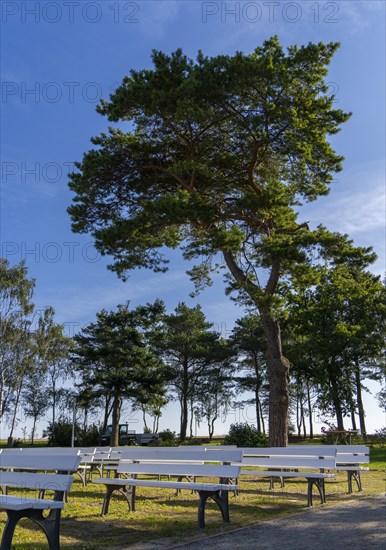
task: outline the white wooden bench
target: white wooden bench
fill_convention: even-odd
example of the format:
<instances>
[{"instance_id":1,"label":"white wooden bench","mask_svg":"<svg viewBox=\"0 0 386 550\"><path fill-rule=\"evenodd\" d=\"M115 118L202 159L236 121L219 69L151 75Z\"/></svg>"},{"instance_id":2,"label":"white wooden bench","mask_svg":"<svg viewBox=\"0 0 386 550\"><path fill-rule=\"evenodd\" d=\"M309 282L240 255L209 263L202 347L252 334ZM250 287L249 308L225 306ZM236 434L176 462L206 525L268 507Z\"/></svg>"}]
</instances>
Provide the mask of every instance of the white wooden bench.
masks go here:
<instances>
[{"instance_id":1,"label":"white wooden bench","mask_svg":"<svg viewBox=\"0 0 386 550\"><path fill-rule=\"evenodd\" d=\"M241 469L241 475L245 476L262 477L269 478L271 486L273 489L274 479L278 477L283 487L283 482L284 478L302 478L306 479L308 485L307 496L307 502L309 507L313 506L313 487L315 486L319 492L321 504L326 502L325 479L334 478L336 474L325 473L325 470L335 469L336 463L336 450L330 448L325 456L320 450L317 454L307 456L294 454L292 455L286 455L284 449L289 449L288 448L276 448L281 450L243 448L243 456L241 465L247 469ZM267 468L267 470L257 470L251 469L252 467ZM332 452L335 456L330 456Z\"/></svg>"},{"instance_id":2,"label":"white wooden bench","mask_svg":"<svg viewBox=\"0 0 386 550\"><path fill-rule=\"evenodd\" d=\"M174 452L171 459L167 462L166 454L162 453L151 457L150 453L144 453L142 457L137 455L132 460L132 454L124 451L117 469L115 478L107 478L93 479L93 483L103 484L107 487L101 513L102 517L107 514L111 498L114 491L118 491L125 496L130 510L135 511L135 487L151 487L163 489L189 490L197 492L199 496L198 513L198 528L205 528L205 505L208 498L214 500L220 509L224 523L229 523L229 510L228 497L229 491L237 491L237 484L230 481L238 478L241 467L221 464L215 465L202 462L205 458L209 461L222 461L218 453L212 455L210 451L198 452L190 452L188 456L181 452ZM218 483L201 483L196 481L196 477L212 477L219 478ZM228 460L241 460L241 451L233 451L230 456L224 456ZM137 479L137 475L155 476L159 479ZM167 476L168 480L162 480L162 476ZM169 480L174 476L178 480ZM189 481L181 481L185 477ZM200 456L204 453L204 457Z\"/></svg>"},{"instance_id":3,"label":"white wooden bench","mask_svg":"<svg viewBox=\"0 0 386 550\"><path fill-rule=\"evenodd\" d=\"M7 521L2 535L1 550L10 550L15 529L18 522L23 518L29 518L43 530L48 540L50 550L59 550L60 542L60 520L61 510L64 506L64 494L70 490L74 477L69 473L77 470L80 460L80 456L73 454L59 455L39 453L30 453L26 452L12 453L1 452L0 457L0 484L5 494L0 495L0 510L7 512ZM53 500L29 497L23 494L26 489L37 490L39 494L49 491L54 491ZM7 490L12 487L18 489L19 496L9 495ZM57 473L36 473L41 470L45 472L49 471ZM45 510L49 511L48 515L44 515Z\"/></svg>"},{"instance_id":4,"label":"white wooden bench","mask_svg":"<svg viewBox=\"0 0 386 550\"><path fill-rule=\"evenodd\" d=\"M370 460L370 451L369 447L362 445L334 445L333 447L336 451L336 471L347 471L348 492L350 495L353 491L352 482L354 479L357 485L358 491L363 491L360 473L369 470L369 468L363 465L369 464ZM324 448L324 446L314 446L308 445L304 447L310 452L317 452L318 449ZM290 446L286 448L292 451L295 448Z\"/></svg>"}]
</instances>

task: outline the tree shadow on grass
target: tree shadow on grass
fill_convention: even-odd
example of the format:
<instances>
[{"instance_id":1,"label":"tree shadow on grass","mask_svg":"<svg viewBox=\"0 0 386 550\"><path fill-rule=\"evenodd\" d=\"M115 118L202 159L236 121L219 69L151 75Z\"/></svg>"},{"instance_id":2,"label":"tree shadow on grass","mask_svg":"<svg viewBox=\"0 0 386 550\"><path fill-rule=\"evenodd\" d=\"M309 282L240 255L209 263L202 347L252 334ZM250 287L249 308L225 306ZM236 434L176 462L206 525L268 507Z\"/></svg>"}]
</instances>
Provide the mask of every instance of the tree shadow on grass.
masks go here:
<instances>
[{"instance_id":1,"label":"tree shadow on grass","mask_svg":"<svg viewBox=\"0 0 386 550\"><path fill-rule=\"evenodd\" d=\"M130 526L128 522L121 526L122 520L115 520L111 522L90 520L81 519L81 520L66 518L61 524L61 548L81 550L87 550L103 548L106 549L118 544L129 546L132 543L138 542L144 539L151 539L143 536L143 532L137 525L135 528ZM44 532L30 520L25 518L20 521L15 531L14 541L12 545L12 549L17 550L47 550L48 545ZM152 538L157 533L151 532Z\"/></svg>"}]
</instances>

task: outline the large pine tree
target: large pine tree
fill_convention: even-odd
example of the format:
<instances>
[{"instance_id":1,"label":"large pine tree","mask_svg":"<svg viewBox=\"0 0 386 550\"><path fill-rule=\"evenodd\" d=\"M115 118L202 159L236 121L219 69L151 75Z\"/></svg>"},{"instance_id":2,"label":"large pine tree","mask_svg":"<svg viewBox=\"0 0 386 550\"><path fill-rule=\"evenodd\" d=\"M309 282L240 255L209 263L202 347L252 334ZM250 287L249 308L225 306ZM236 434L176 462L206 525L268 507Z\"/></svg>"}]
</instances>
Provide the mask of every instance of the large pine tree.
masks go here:
<instances>
[{"instance_id":1,"label":"large pine tree","mask_svg":"<svg viewBox=\"0 0 386 550\"><path fill-rule=\"evenodd\" d=\"M314 254L310 248L321 246L349 256L354 252L346 238L330 233L322 227L311 231L306 224L298 224L296 212L300 204L327 194L335 172L341 170L342 157L336 154L328 142L328 136L335 134L350 115L333 106L334 96L329 94L325 78L328 66L338 46L334 43L289 47L286 53L275 36L248 55L239 52L232 56L206 57L200 52L196 60L188 59L179 49L170 56L158 51L153 52L154 68L131 72L110 98L99 106L99 112L121 125L91 140L96 147L87 153L71 178L70 188L75 192L74 203L69 209L75 232L91 232L101 253L114 256L112 269L124 278L131 269L144 267L159 271L168 269L163 247L181 247L185 258L199 260L190 273L198 288L209 282L211 272L224 264L229 274L229 287L247 297L259 311L267 342L267 364L270 392L269 445L287 445L288 419L288 379L289 363L283 353L277 313L279 280L284 277L303 282L312 280Z\"/></svg>"}]
</instances>

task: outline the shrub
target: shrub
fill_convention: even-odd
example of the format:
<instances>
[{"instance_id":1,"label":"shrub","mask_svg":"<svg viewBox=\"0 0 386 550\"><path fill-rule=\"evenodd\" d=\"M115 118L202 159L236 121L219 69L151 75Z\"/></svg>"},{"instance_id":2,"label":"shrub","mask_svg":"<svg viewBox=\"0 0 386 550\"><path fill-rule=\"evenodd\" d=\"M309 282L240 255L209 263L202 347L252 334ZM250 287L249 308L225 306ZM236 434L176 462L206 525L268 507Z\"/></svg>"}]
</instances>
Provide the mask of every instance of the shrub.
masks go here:
<instances>
[{"instance_id":1,"label":"shrub","mask_svg":"<svg viewBox=\"0 0 386 550\"><path fill-rule=\"evenodd\" d=\"M166 446L164 447L173 446L177 446L176 434L168 429L167 430L160 432L159 433L160 438L155 445L160 446Z\"/></svg>"},{"instance_id":2,"label":"shrub","mask_svg":"<svg viewBox=\"0 0 386 550\"><path fill-rule=\"evenodd\" d=\"M98 426L94 424L89 426L85 429L79 429L79 433L77 434L76 445L87 447L92 446L98 446L100 443L100 438L103 432L102 426Z\"/></svg>"},{"instance_id":3,"label":"shrub","mask_svg":"<svg viewBox=\"0 0 386 550\"><path fill-rule=\"evenodd\" d=\"M54 425L54 428L50 422L47 428L43 433L43 437L48 436L48 445L55 447L67 447L71 446L72 430L72 423L60 418ZM102 429L94 424L86 429L81 428L78 424L75 424L74 441L75 446L95 446L99 445L99 441Z\"/></svg>"},{"instance_id":4,"label":"shrub","mask_svg":"<svg viewBox=\"0 0 386 550\"><path fill-rule=\"evenodd\" d=\"M225 436L224 441L224 445L236 445L239 447L264 447L268 446L268 439L266 435L258 431L257 430L254 425L250 425L247 423L237 423L230 426L229 434Z\"/></svg>"},{"instance_id":5,"label":"shrub","mask_svg":"<svg viewBox=\"0 0 386 550\"><path fill-rule=\"evenodd\" d=\"M372 439L372 442L381 444L385 444L386 442L386 427L382 427L384 428L379 429L374 432L374 434L371 439Z\"/></svg>"}]
</instances>

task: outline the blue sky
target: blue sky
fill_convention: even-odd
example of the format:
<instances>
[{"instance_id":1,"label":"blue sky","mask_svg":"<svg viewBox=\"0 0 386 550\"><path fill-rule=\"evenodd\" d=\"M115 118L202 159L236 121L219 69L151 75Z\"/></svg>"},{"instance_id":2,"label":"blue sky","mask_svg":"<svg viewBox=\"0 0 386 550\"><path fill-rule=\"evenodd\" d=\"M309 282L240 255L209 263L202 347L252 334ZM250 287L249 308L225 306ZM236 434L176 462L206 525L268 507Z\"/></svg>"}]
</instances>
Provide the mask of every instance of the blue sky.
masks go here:
<instances>
[{"instance_id":1,"label":"blue sky","mask_svg":"<svg viewBox=\"0 0 386 550\"><path fill-rule=\"evenodd\" d=\"M333 141L336 150L345 156L344 171L338 174L330 195L305 208L299 216L314 226L322 222L331 229L348 232L357 244L374 246L379 258L371 269L378 274L385 273L385 100L385 2L376 0L327 2L319 1L286 2L114 1L103 2L73 1L63 2L3 1L1 5L1 134L1 255L14 264L25 258L30 274L37 280L35 302L40 309L49 304L55 308L58 322L65 323L69 334L93 320L96 312L130 299L132 306L161 297L172 310L182 299L189 304L201 303L208 318L225 337L230 333L235 319L243 313L224 296L221 280L194 300L188 297L193 288L185 272L186 266L177 252L170 253L170 271L164 275L144 271L134 272L126 284L106 269L108 261L97 256L90 236L72 234L66 209L72 199L67 186L67 174L71 166L90 146L90 138L106 128L108 122L94 111L100 98L107 98L132 67L138 69L150 66L151 49L158 49L170 52L181 46L191 57L201 48L207 55L251 51L265 39L277 33L284 45L323 41L339 41L342 45L332 62L327 80L339 107L354 114ZM374 430L384 423L374 397L367 395L368 427ZM175 409L171 408L164 416L161 426L176 429ZM217 431L223 433L234 419L229 417Z\"/></svg>"}]
</instances>

